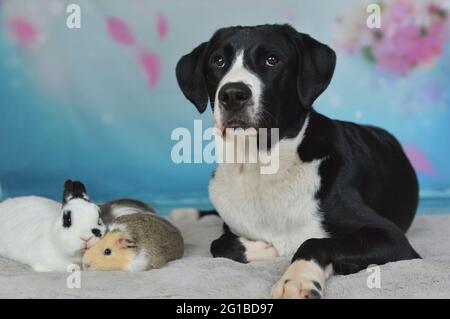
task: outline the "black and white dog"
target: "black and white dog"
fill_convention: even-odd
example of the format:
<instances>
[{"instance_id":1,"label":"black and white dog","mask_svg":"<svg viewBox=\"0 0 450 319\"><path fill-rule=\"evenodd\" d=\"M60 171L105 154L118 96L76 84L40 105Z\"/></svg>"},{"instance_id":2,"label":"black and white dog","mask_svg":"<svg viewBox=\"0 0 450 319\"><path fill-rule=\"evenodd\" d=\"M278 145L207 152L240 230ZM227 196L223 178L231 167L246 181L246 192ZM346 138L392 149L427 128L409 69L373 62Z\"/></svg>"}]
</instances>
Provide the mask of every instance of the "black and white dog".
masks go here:
<instances>
[{"instance_id":1,"label":"black and white dog","mask_svg":"<svg viewBox=\"0 0 450 319\"><path fill-rule=\"evenodd\" d=\"M177 66L176 73L179 84L185 96L203 113L210 100L216 126L222 130L226 128L279 128L280 167L276 174L264 175L254 168L255 164L219 164L209 186L210 198L216 210L225 223L223 235L212 243L211 250L214 257L225 257L241 262L269 259L278 256L293 256L292 264L272 289L272 298L319 298L323 295L324 283L331 274L351 274L372 265L419 257L404 235L414 217L418 202L418 182L414 171L397 140L383 129L330 119L314 111L313 103L328 86L333 76L336 60L334 50L287 25L264 25L252 27L231 27L218 30L209 41L201 44L190 53L182 57Z\"/></svg>"}]
</instances>

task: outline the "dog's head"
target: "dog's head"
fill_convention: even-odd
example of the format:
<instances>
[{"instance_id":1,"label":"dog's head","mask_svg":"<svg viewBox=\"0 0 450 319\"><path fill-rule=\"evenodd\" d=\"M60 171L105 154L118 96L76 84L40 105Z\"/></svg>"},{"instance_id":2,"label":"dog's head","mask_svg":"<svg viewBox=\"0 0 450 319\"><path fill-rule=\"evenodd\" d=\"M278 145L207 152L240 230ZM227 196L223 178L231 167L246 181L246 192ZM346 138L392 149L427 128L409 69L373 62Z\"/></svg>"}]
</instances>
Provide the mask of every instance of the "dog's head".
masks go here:
<instances>
[{"instance_id":1,"label":"dog's head","mask_svg":"<svg viewBox=\"0 0 450 319\"><path fill-rule=\"evenodd\" d=\"M209 99L213 110L216 126L222 129L229 128L262 128L287 128L308 111L317 98L327 87L331 80L335 68L336 56L332 49L309 36L298 32L288 25L264 25L252 27L231 27L218 30L209 41L201 44L190 53L182 57L178 63L176 70L178 82L185 96L202 112L206 109Z\"/></svg>"}]
</instances>

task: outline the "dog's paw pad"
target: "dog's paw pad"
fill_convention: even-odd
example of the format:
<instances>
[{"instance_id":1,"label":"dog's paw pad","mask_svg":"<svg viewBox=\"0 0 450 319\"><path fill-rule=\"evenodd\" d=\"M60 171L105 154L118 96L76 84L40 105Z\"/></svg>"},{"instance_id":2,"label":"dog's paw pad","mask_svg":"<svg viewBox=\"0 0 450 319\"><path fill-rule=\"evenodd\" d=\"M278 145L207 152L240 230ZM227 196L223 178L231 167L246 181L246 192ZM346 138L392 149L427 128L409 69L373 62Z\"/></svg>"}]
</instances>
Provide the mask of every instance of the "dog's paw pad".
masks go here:
<instances>
[{"instance_id":1,"label":"dog's paw pad","mask_svg":"<svg viewBox=\"0 0 450 319\"><path fill-rule=\"evenodd\" d=\"M312 290L303 290L302 293L302 298L305 299L321 299L322 297L321 293L318 291L314 289L310 289Z\"/></svg>"},{"instance_id":2,"label":"dog's paw pad","mask_svg":"<svg viewBox=\"0 0 450 319\"><path fill-rule=\"evenodd\" d=\"M293 278L291 279L283 279L276 283L272 289L272 298L277 299L322 299L322 291L317 289L313 283L313 281L306 278Z\"/></svg>"},{"instance_id":3,"label":"dog's paw pad","mask_svg":"<svg viewBox=\"0 0 450 319\"><path fill-rule=\"evenodd\" d=\"M323 296L323 284L325 280L324 272L318 265L311 261L295 261L288 269L280 280L273 286L272 290L271 297L275 299L321 299Z\"/></svg>"}]
</instances>

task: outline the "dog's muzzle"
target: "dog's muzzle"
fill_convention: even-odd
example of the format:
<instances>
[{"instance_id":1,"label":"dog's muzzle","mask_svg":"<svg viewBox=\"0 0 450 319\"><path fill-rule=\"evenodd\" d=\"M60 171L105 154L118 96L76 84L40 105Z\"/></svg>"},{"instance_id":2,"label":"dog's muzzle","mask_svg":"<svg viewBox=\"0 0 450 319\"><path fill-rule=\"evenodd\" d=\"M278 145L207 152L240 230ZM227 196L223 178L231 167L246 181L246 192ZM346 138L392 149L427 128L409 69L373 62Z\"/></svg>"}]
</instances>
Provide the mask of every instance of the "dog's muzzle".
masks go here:
<instances>
[{"instance_id":1,"label":"dog's muzzle","mask_svg":"<svg viewBox=\"0 0 450 319\"><path fill-rule=\"evenodd\" d=\"M249 121L246 108L252 105L253 102L251 89L245 84L242 82L234 82L223 85L219 92L218 97L219 101L224 117L225 127L240 127L244 128L248 126Z\"/></svg>"}]
</instances>

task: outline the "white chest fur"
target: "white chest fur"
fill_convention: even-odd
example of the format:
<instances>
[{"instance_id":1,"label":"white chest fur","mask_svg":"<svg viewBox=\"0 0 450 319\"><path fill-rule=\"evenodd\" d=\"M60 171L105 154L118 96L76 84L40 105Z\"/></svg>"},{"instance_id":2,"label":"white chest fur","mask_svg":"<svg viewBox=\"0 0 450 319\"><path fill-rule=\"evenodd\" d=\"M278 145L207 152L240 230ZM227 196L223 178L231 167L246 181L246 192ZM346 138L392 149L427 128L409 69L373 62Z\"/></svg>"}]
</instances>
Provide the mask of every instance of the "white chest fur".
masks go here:
<instances>
[{"instance_id":1,"label":"white chest fur","mask_svg":"<svg viewBox=\"0 0 450 319\"><path fill-rule=\"evenodd\" d=\"M327 236L321 222L322 218L315 195L320 186L320 176L318 172L321 160L317 160L307 163L302 162L297 154L297 147L301 143L307 125L307 121L296 138L280 141L279 146L280 155L279 168L277 174L267 175L260 174L259 164L220 164L209 186L210 197L213 204L225 222L235 234L253 240L262 240L274 245L280 256L292 256L303 242L311 238L323 238Z\"/></svg>"}]
</instances>

